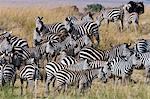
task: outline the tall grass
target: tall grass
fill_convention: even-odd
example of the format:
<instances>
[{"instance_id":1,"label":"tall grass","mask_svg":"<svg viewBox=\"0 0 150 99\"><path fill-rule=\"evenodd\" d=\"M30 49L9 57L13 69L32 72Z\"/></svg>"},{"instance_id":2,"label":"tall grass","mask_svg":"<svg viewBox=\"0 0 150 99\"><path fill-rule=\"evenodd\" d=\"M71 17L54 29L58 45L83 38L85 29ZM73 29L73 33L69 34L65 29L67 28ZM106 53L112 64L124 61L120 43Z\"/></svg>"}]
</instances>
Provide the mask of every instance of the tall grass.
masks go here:
<instances>
[{"instance_id":1,"label":"tall grass","mask_svg":"<svg viewBox=\"0 0 150 99\"><path fill-rule=\"evenodd\" d=\"M32 45L32 40L33 30L35 26L35 18L38 16L42 16L44 17L43 21L46 23L63 22L66 16L73 15L79 15L79 12L75 9L76 8L71 6L55 8L56 9L51 9L48 7L7 7L3 6L5 7L0 7L0 29L8 30L9 31L13 31L14 34L23 38L27 39L30 45ZM71 90L75 88L69 89L68 93L57 95L51 90L54 88L51 88L49 99L55 98L58 99L79 99L77 98L84 99L150 99L150 86L144 84L144 74L142 70L138 71L136 70L132 76L137 82L138 80L137 84L131 84L127 86L120 85L116 86L113 85L111 81L110 82L106 84L102 84L101 82L95 81L94 82L92 86L92 88L87 91L86 91L84 95L76 93L79 91ZM99 30L100 34L100 40L101 40L99 48L102 49L106 49L110 47L110 44L117 44L125 42L129 43L133 43L136 39L141 38L150 38L150 21L149 19L150 15L150 11L149 13L150 8L146 8L144 14L140 16L140 28L137 34L134 31L132 27L131 32L127 32L125 31L120 33L116 28L116 27L112 22L110 25L108 29L108 31L106 31L106 27L104 23L103 22ZM18 80L15 86L15 90L13 94L11 94L11 89L7 87L0 90L0 99L21 99L19 98L29 99L31 98L29 94L24 93L24 95L20 97L20 87L19 89L20 84ZM43 98L44 98L44 83L39 83L38 92L38 97Z\"/></svg>"}]
</instances>

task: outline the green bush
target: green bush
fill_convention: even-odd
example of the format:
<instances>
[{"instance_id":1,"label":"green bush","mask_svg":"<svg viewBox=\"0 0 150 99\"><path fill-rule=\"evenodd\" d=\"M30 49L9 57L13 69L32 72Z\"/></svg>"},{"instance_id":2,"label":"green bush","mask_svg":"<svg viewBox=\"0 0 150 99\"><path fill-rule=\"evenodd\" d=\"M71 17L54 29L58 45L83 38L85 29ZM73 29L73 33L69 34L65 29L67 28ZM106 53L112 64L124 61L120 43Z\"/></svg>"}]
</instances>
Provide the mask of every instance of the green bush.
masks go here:
<instances>
[{"instance_id":1,"label":"green bush","mask_svg":"<svg viewBox=\"0 0 150 99\"><path fill-rule=\"evenodd\" d=\"M104 7L100 4L91 4L87 5L84 9L86 11L98 12L102 10L101 9Z\"/></svg>"}]
</instances>

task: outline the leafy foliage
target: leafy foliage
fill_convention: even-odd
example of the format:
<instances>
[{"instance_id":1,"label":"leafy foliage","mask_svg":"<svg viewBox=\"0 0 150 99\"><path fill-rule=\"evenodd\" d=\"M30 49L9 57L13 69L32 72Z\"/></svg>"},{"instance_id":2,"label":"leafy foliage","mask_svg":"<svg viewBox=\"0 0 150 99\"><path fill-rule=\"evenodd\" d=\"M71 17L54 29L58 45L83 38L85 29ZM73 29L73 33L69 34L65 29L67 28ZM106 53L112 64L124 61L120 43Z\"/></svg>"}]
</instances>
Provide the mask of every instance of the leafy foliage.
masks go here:
<instances>
[{"instance_id":1,"label":"leafy foliage","mask_svg":"<svg viewBox=\"0 0 150 99\"><path fill-rule=\"evenodd\" d=\"M102 10L101 9L104 7L100 4L91 4L87 5L84 9L86 11L98 12Z\"/></svg>"}]
</instances>

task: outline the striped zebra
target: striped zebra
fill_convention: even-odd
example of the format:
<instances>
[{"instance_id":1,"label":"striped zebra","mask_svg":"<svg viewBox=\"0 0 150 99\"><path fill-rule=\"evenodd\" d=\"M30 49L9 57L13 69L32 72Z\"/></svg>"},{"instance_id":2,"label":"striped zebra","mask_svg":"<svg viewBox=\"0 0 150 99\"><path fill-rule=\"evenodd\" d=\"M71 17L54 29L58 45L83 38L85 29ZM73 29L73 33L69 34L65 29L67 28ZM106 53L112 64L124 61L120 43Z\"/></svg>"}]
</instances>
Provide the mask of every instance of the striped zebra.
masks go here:
<instances>
[{"instance_id":1,"label":"striped zebra","mask_svg":"<svg viewBox=\"0 0 150 99\"><path fill-rule=\"evenodd\" d=\"M131 80L131 76L133 72L134 66L137 65L141 64L140 60L136 57L136 54L134 54L131 56L126 60L119 58L118 60L118 57L114 58L110 63L109 65L111 66L111 74L112 72L114 82L116 82L117 84L118 78L122 78L122 83L126 83L126 84ZM117 76L117 81L116 79Z\"/></svg>"},{"instance_id":2,"label":"striped zebra","mask_svg":"<svg viewBox=\"0 0 150 99\"><path fill-rule=\"evenodd\" d=\"M76 45L74 49L74 54L77 55L77 54L82 48L86 46L87 47L91 47L92 46L92 42L88 36L86 35L85 35L81 37L75 41Z\"/></svg>"},{"instance_id":3,"label":"striped zebra","mask_svg":"<svg viewBox=\"0 0 150 99\"><path fill-rule=\"evenodd\" d=\"M47 43L46 52L49 53L53 54L55 51L55 53L59 53L59 51L65 51L63 50L68 51L74 48L75 44L75 43L71 36L67 36L65 40L61 42L55 43L53 46L50 41L48 42Z\"/></svg>"},{"instance_id":4,"label":"striped zebra","mask_svg":"<svg viewBox=\"0 0 150 99\"><path fill-rule=\"evenodd\" d=\"M81 19L79 19L74 16L70 16L66 17L70 22L71 20L71 23L76 24L84 24L86 22L93 22L94 21L93 16L93 15L95 15L90 12L89 12L84 15L82 15Z\"/></svg>"},{"instance_id":5,"label":"striped zebra","mask_svg":"<svg viewBox=\"0 0 150 99\"><path fill-rule=\"evenodd\" d=\"M20 47L29 48L28 42L24 39L21 38L11 34L13 33L11 32L9 32L5 31L2 35L5 37L3 38L7 38L12 46L13 47L17 47L15 46L19 47L18 46Z\"/></svg>"},{"instance_id":6,"label":"striped zebra","mask_svg":"<svg viewBox=\"0 0 150 99\"><path fill-rule=\"evenodd\" d=\"M2 42L0 44L0 53L1 53L4 54L2 53L9 54L12 50L13 48L11 44L7 38L4 38Z\"/></svg>"},{"instance_id":7,"label":"striped zebra","mask_svg":"<svg viewBox=\"0 0 150 99\"><path fill-rule=\"evenodd\" d=\"M23 83L25 79L27 81L27 85L28 87L28 83L30 88L31 88L31 92L34 92L38 89L34 89L38 87L36 86L37 84L37 80L40 79L39 70L38 65L35 64L34 58L31 58L29 63L29 60L27 64L26 62L26 65L21 67L19 71L20 72L19 76L20 75L21 89L21 95L23 95Z\"/></svg>"},{"instance_id":8,"label":"striped zebra","mask_svg":"<svg viewBox=\"0 0 150 99\"><path fill-rule=\"evenodd\" d=\"M73 39L76 40L84 35L88 35L88 36L92 41L95 45L98 45L99 41L99 35L98 28L99 30L99 25L96 24L98 23L92 22L86 22L80 25L81 24L74 24L67 18L66 18L64 23L65 25L65 27L70 34L71 34Z\"/></svg>"},{"instance_id":9,"label":"striped zebra","mask_svg":"<svg viewBox=\"0 0 150 99\"><path fill-rule=\"evenodd\" d=\"M141 64L142 65L143 65L145 69L145 73L146 77L145 82L148 83L150 82L150 52L147 52L143 53L136 53L136 57L140 60Z\"/></svg>"},{"instance_id":10,"label":"striped zebra","mask_svg":"<svg viewBox=\"0 0 150 99\"><path fill-rule=\"evenodd\" d=\"M62 51L58 54L60 55L57 55L55 59L52 61L58 62L56 63L61 63L61 64L70 66L70 65L78 63L77 62L77 61L74 57L70 56L69 57L65 51Z\"/></svg>"},{"instance_id":11,"label":"striped zebra","mask_svg":"<svg viewBox=\"0 0 150 99\"><path fill-rule=\"evenodd\" d=\"M118 26L119 25L118 23L117 28L119 27L119 30L122 31L123 27L123 13L124 13L121 5L120 7L108 8L103 8L101 11L99 16L100 18L101 19L105 21L107 25L107 29L108 28L109 22L114 22L116 25L118 20L119 21L120 21L120 26Z\"/></svg>"},{"instance_id":12,"label":"striped zebra","mask_svg":"<svg viewBox=\"0 0 150 99\"><path fill-rule=\"evenodd\" d=\"M133 50L129 48L131 45L132 44L124 43L123 44L119 44L114 46L111 46L113 47L107 50L105 50L105 53L107 54L105 54L108 58L109 56L108 61L110 61L116 57L120 57L128 59L126 58L128 58L133 54Z\"/></svg>"},{"instance_id":13,"label":"striped zebra","mask_svg":"<svg viewBox=\"0 0 150 99\"><path fill-rule=\"evenodd\" d=\"M94 20L93 16L94 14L90 12L87 12L86 15L85 15L82 17L81 18L82 23L87 22L93 22Z\"/></svg>"},{"instance_id":14,"label":"striped zebra","mask_svg":"<svg viewBox=\"0 0 150 99\"><path fill-rule=\"evenodd\" d=\"M124 27L128 29L127 30L129 29L129 25L132 23L134 27L135 32L137 32L139 24L139 14L135 12L130 13L128 12L130 7L132 6L130 4L126 4L123 6L124 14L124 19L123 17L124 21Z\"/></svg>"},{"instance_id":15,"label":"striped zebra","mask_svg":"<svg viewBox=\"0 0 150 99\"><path fill-rule=\"evenodd\" d=\"M9 56L7 56L3 54L3 55L0 56L0 85L2 85L2 86L6 84L9 84L9 86L12 81L12 85L14 88L14 84L16 80L16 71L15 67L12 63L12 61Z\"/></svg>"},{"instance_id":16,"label":"striped zebra","mask_svg":"<svg viewBox=\"0 0 150 99\"><path fill-rule=\"evenodd\" d=\"M65 25L62 23L46 24L44 24L43 20L42 22L43 17L39 17L39 15L35 20L36 25L36 29L37 27L39 31L44 34L49 33L66 33Z\"/></svg>"},{"instance_id":17,"label":"striped zebra","mask_svg":"<svg viewBox=\"0 0 150 99\"><path fill-rule=\"evenodd\" d=\"M87 59L88 61L97 60L111 61L112 59L118 56L118 57L122 57L126 58L131 57L129 56L133 53L132 52L129 48L130 45L126 43L122 44L120 44L115 46L110 49L104 51L100 50L99 51L91 47L86 47L82 49L81 50L78 55L78 58L82 60L83 59Z\"/></svg>"},{"instance_id":18,"label":"striped zebra","mask_svg":"<svg viewBox=\"0 0 150 99\"><path fill-rule=\"evenodd\" d=\"M84 47L86 48L82 48L78 55L79 60L86 59L89 61L98 60L107 60L107 58L104 52L105 51L99 51L91 47Z\"/></svg>"},{"instance_id":19,"label":"striped zebra","mask_svg":"<svg viewBox=\"0 0 150 99\"><path fill-rule=\"evenodd\" d=\"M87 60L83 60L85 61L82 61L76 64L70 66L68 65L64 65L60 63L53 62L49 62L45 67L46 75L46 94L50 93L49 92L49 85L53 80L53 86L54 88L55 78L55 73L60 70L62 69L66 69L66 68L74 70L77 70L86 69L88 66Z\"/></svg>"},{"instance_id":20,"label":"striped zebra","mask_svg":"<svg viewBox=\"0 0 150 99\"><path fill-rule=\"evenodd\" d=\"M60 71L56 72L55 76L56 74L56 83L57 87L56 85L56 90L60 91L59 92L63 90L64 93L67 89L69 87L67 86L73 85L71 84L76 85L77 85L78 89L79 87L79 92L82 92L80 93L84 92L84 90L90 87L91 87L92 83L93 80L99 77L100 74L98 73L102 70L98 69L90 69L78 71L73 71L69 69L61 69L63 70L58 70Z\"/></svg>"},{"instance_id":21,"label":"striped zebra","mask_svg":"<svg viewBox=\"0 0 150 99\"><path fill-rule=\"evenodd\" d=\"M34 41L34 46L40 45L45 42L48 41L50 41L52 44L55 43L61 42L61 39L59 35L57 34L46 34L44 35L40 34L40 32L37 27L34 31L33 40L34 40L33 43Z\"/></svg>"},{"instance_id":22,"label":"striped zebra","mask_svg":"<svg viewBox=\"0 0 150 99\"><path fill-rule=\"evenodd\" d=\"M143 53L148 52L150 51L150 40L148 39L138 39L134 44L133 48L135 52Z\"/></svg>"}]
</instances>

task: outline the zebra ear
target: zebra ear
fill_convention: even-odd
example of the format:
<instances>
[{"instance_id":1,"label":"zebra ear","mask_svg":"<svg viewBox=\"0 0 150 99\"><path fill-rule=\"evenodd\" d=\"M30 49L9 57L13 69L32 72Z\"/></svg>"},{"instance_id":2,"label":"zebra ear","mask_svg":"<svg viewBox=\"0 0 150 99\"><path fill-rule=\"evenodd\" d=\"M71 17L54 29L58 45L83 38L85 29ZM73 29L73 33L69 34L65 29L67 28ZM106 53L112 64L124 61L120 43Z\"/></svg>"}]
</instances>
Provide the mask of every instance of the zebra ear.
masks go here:
<instances>
[{"instance_id":1,"label":"zebra ear","mask_svg":"<svg viewBox=\"0 0 150 99\"><path fill-rule=\"evenodd\" d=\"M42 17L39 19L42 20L44 18Z\"/></svg>"},{"instance_id":2,"label":"zebra ear","mask_svg":"<svg viewBox=\"0 0 150 99\"><path fill-rule=\"evenodd\" d=\"M127 44L127 47L130 47L131 45L131 43Z\"/></svg>"},{"instance_id":3,"label":"zebra ear","mask_svg":"<svg viewBox=\"0 0 150 99\"><path fill-rule=\"evenodd\" d=\"M66 16L65 21L69 21L68 16L67 18Z\"/></svg>"}]
</instances>

